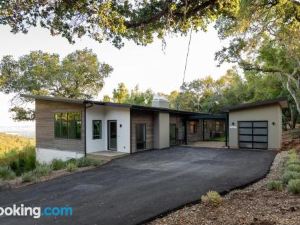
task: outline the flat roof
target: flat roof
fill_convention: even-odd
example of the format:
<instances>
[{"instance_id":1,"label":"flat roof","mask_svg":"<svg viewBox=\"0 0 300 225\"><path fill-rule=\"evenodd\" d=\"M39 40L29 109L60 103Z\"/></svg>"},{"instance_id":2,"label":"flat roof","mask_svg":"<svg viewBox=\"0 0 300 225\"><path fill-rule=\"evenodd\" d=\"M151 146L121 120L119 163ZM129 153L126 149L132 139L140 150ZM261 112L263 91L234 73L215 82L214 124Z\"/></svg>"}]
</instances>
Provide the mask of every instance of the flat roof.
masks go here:
<instances>
[{"instance_id":1,"label":"flat roof","mask_svg":"<svg viewBox=\"0 0 300 225\"><path fill-rule=\"evenodd\" d=\"M286 99L284 98L279 98L275 99L272 99L260 101L249 103L240 104L231 106L224 108L224 112L228 112L233 111L243 110L247 109L260 107L272 105L280 105L282 109L283 108L287 108L288 107L288 103Z\"/></svg>"},{"instance_id":2,"label":"flat roof","mask_svg":"<svg viewBox=\"0 0 300 225\"><path fill-rule=\"evenodd\" d=\"M35 99L37 100L41 100L52 101L69 103L76 104L89 104L87 103L98 105L117 107L129 108L135 110L148 111L152 111L167 112L175 114L194 115L209 115L209 113L195 112L179 110L167 108L154 107L148 106L136 105L132 104L116 103L99 101L91 100L80 99L76 99L60 97L55 97L36 95L27 95L23 94L22 97Z\"/></svg>"}]
</instances>

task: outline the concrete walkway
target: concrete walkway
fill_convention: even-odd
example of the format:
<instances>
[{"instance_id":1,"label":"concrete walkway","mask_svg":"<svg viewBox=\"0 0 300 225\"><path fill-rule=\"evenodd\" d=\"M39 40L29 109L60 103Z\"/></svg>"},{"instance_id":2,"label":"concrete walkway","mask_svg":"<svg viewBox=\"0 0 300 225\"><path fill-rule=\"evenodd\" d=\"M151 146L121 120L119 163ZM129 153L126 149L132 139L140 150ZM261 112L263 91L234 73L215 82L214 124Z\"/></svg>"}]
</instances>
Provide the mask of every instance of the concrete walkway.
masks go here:
<instances>
[{"instance_id":1,"label":"concrete walkway","mask_svg":"<svg viewBox=\"0 0 300 225\"><path fill-rule=\"evenodd\" d=\"M201 195L210 190L215 190L221 192L230 190L250 183L265 176L275 156L275 152L271 151L239 150L221 150L176 147L165 150L147 151L117 159L97 169L59 178L46 182L0 193L0 207L12 206L13 204L29 206L54 207L69 206L73 207L73 217L43 217L39 219L33 219L29 217L0 217L0 225L24 225L41 224L45 225L56 224L68 224L85 225L89 224L108 225L128 225L137 224L191 202L199 200Z\"/></svg>"}]
</instances>

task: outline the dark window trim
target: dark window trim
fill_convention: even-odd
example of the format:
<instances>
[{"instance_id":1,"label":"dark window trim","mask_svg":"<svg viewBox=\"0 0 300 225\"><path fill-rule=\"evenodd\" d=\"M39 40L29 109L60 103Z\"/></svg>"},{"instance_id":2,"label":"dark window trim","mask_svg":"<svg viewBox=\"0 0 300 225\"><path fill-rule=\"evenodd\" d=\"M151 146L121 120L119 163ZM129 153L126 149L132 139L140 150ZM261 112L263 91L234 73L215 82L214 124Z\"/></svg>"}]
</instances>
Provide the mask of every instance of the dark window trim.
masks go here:
<instances>
[{"instance_id":1,"label":"dark window trim","mask_svg":"<svg viewBox=\"0 0 300 225\"><path fill-rule=\"evenodd\" d=\"M118 140L118 124L117 120L107 120L107 149L113 151L118 151L118 142L116 144L116 148L110 148L109 137L110 139L109 124L111 122L116 122L116 139Z\"/></svg>"},{"instance_id":2,"label":"dark window trim","mask_svg":"<svg viewBox=\"0 0 300 225\"><path fill-rule=\"evenodd\" d=\"M198 125L197 121L191 121L190 120L189 125L190 134L197 134L198 130ZM193 126L193 128L191 131L191 126Z\"/></svg>"},{"instance_id":3,"label":"dark window trim","mask_svg":"<svg viewBox=\"0 0 300 225\"><path fill-rule=\"evenodd\" d=\"M53 130L54 134L54 139L63 140L81 140L82 138L82 112L80 111L62 111L64 112L56 111L58 112L54 112L53 116L54 128ZM80 121L81 125L80 126L80 137L78 138L70 138L68 133L68 137L57 137L55 133L55 127L56 117L55 119L56 114L62 114L65 113L79 113L80 115L80 120L77 121ZM67 117L67 130L69 129L68 116Z\"/></svg>"},{"instance_id":4,"label":"dark window trim","mask_svg":"<svg viewBox=\"0 0 300 225\"><path fill-rule=\"evenodd\" d=\"M170 129L169 127L170 131L170 144L171 146L171 141L175 141L175 144L172 145L177 145L178 139L178 128L176 123L170 123ZM174 126L175 126L175 139L171 139L171 127Z\"/></svg>"},{"instance_id":5,"label":"dark window trim","mask_svg":"<svg viewBox=\"0 0 300 225\"><path fill-rule=\"evenodd\" d=\"M93 138L91 139L96 140L101 140L102 138L102 128L103 124L102 126L102 120L92 120L92 132ZM100 122L100 132L99 137L95 138L94 133L94 122Z\"/></svg>"}]
</instances>

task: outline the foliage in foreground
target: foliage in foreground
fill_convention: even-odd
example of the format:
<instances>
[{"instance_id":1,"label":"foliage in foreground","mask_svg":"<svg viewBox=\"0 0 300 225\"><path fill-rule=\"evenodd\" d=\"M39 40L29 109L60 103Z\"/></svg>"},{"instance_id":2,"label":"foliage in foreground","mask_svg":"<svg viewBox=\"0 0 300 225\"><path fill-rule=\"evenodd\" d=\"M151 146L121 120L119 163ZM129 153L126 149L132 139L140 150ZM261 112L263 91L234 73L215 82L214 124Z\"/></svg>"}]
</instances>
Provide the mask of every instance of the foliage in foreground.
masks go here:
<instances>
[{"instance_id":1,"label":"foliage in foreground","mask_svg":"<svg viewBox=\"0 0 300 225\"><path fill-rule=\"evenodd\" d=\"M205 195L201 196L201 201L205 204L211 206L219 206L223 201L223 199L218 192L214 191L210 191Z\"/></svg>"},{"instance_id":2,"label":"foliage in foreground","mask_svg":"<svg viewBox=\"0 0 300 225\"><path fill-rule=\"evenodd\" d=\"M283 189L283 183L279 180L274 180L270 181L267 185L267 187L269 190L282 191Z\"/></svg>"},{"instance_id":3,"label":"foliage in foreground","mask_svg":"<svg viewBox=\"0 0 300 225\"><path fill-rule=\"evenodd\" d=\"M17 176L19 176L25 172L31 171L31 170L35 169L36 165L36 161L35 148L34 146L26 146L20 150L12 150L3 154L1 158L0 159L0 166L6 166L13 170Z\"/></svg>"},{"instance_id":4,"label":"foliage in foreground","mask_svg":"<svg viewBox=\"0 0 300 225\"><path fill-rule=\"evenodd\" d=\"M6 166L2 166L1 168L0 166L0 179L5 180L10 180L15 178L16 176L16 175L10 168Z\"/></svg>"},{"instance_id":5,"label":"foliage in foreground","mask_svg":"<svg viewBox=\"0 0 300 225\"><path fill-rule=\"evenodd\" d=\"M51 166L54 171L64 169L66 168L66 162L62 160L58 159L54 159L51 164Z\"/></svg>"},{"instance_id":6,"label":"foliage in foreground","mask_svg":"<svg viewBox=\"0 0 300 225\"><path fill-rule=\"evenodd\" d=\"M293 179L289 181L287 187L288 191L294 194L300 194L300 178L298 179Z\"/></svg>"},{"instance_id":7,"label":"foliage in foreground","mask_svg":"<svg viewBox=\"0 0 300 225\"><path fill-rule=\"evenodd\" d=\"M77 164L73 162L68 162L66 166L67 171L69 172L73 172L77 170L78 168Z\"/></svg>"},{"instance_id":8,"label":"foliage in foreground","mask_svg":"<svg viewBox=\"0 0 300 225\"><path fill-rule=\"evenodd\" d=\"M38 164L36 168L34 170L27 172L23 174L22 175L22 181L23 183L30 182L35 182L39 180L40 178L48 175L52 173L52 169L50 165L44 164Z\"/></svg>"}]
</instances>

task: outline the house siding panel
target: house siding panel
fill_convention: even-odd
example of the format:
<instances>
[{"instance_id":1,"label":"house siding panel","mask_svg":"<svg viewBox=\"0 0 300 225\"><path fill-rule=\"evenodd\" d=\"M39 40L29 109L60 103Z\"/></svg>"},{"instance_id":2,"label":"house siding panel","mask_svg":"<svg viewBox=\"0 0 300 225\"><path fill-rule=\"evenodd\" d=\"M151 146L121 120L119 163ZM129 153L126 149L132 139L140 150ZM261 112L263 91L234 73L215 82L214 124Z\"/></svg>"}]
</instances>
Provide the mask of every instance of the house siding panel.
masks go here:
<instances>
[{"instance_id":1,"label":"house siding panel","mask_svg":"<svg viewBox=\"0 0 300 225\"><path fill-rule=\"evenodd\" d=\"M131 111L131 149L132 153L137 152L136 145L136 125L142 123L142 124L146 124L146 149L143 150L146 150L153 149L153 143L154 135L153 137L154 130L153 126L154 114L151 112L137 112L133 111L132 113Z\"/></svg>"},{"instance_id":2,"label":"house siding panel","mask_svg":"<svg viewBox=\"0 0 300 225\"><path fill-rule=\"evenodd\" d=\"M51 101L41 100L37 100L35 105L36 109L36 115L35 113L36 121L36 148L51 149L65 150L67 151L80 152L84 153L85 146L84 117L84 105L78 104L67 103ZM78 140L74 139L62 139L54 137L54 114L58 112L81 112L81 119L82 123L81 128L81 139Z\"/></svg>"},{"instance_id":3,"label":"house siding panel","mask_svg":"<svg viewBox=\"0 0 300 225\"><path fill-rule=\"evenodd\" d=\"M185 131L183 117L181 116L174 115L170 115L170 125L172 124L176 124L177 132L177 136L178 144L183 144L185 139Z\"/></svg>"}]
</instances>

